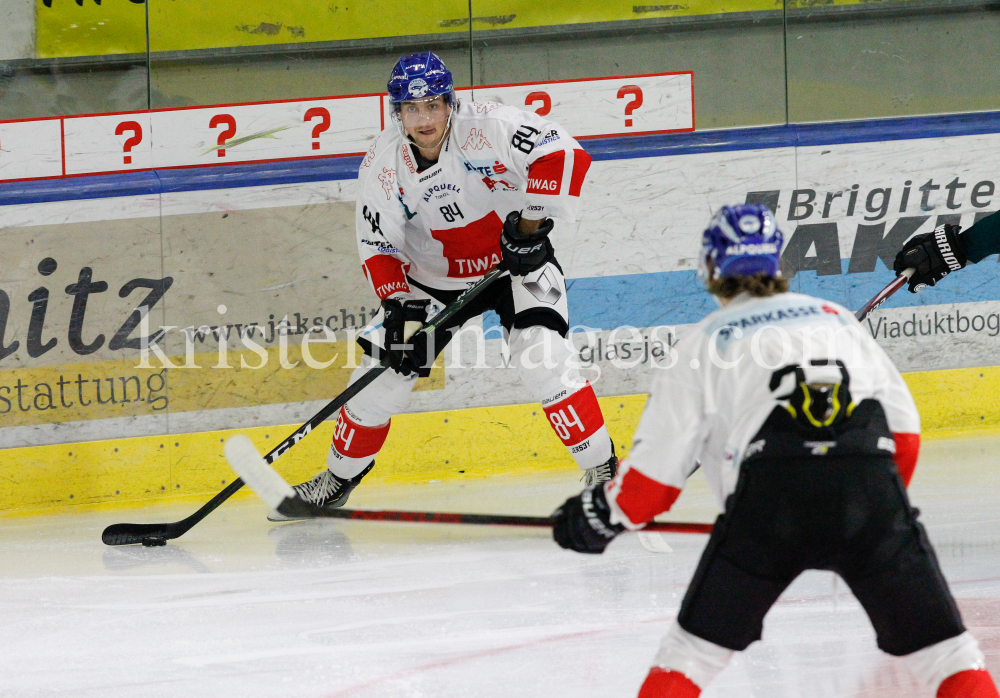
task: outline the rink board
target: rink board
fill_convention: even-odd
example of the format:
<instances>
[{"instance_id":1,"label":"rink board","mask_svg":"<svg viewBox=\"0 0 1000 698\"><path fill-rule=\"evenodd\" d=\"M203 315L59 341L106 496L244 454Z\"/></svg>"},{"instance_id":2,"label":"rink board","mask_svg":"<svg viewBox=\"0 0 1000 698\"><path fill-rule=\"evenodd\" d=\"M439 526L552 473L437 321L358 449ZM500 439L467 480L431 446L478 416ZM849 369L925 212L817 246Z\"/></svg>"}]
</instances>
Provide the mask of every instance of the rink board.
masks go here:
<instances>
[{"instance_id":1,"label":"rink board","mask_svg":"<svg viewBox=\"0 0 1000 698\"><path fill-rule=\"evenodd\" d=\"M209 434L303 423L346 384L349 367L311 368L303 363L301 340L324 327L340 344L312 350L319 358L350 353L349 331L367 322L378 303L358 269L354 216L356 157L290 163L263 163L0 184L0 230L8 253L0 291L0 447L7 448L0 508L211 491L227 474L193 462ZM965 115L582 141L595 159L584 190L580 224L558 224L553 238L568 279L570 318L576 350L600 396L642 395L652 376L657 337L669 344L716 306L695 279L698 235L710 212L726 202L763 201L774 207L786 238L785 262L795 271L791 288L858 308L893 277L887 266L904 238L946 221L967 225L999 208L1000 114ZM989 258L919 295L899 292L864 325L909 376L928 433L1000 426L993 367L1000 363L1000 286L996 258ZM389 477L409 477L417 467L423 477L468 476L545 462L573 467L537 414L523 424L515 416L533 400L512 369L501 367L496 316L485 315L487 370L447 369L423 385L391 433L401 455L383 457ZM146 303L150 328L170 327L163 350L178 366L190 351L198 368L141 368L135 309ZM438 423L419 458L404 458L404 437L443 409L483 427L461 432ZM226 332L256 341L261 355L245 342L227 349L232 369L217 368L220 335ZM301 454L303 477L322 466L325 443ZM471 443L496 445L459 468ZM268 358L267 369L254 368L258 355ZM69 487L51 487L61 472ZM117 461L114 447L134 455ZM615 439L628 444L632 426Z\"/></svg>"},{"instance_id":2,"label":"rink board","mask_svg":"<svg viewBox=\"0 0 1000 698\"><path fill-rule=\"evenodd\" d=\"M28 511L77 504L110 504L197 494L212 495L237 477L223 456L224 440L237 433L247 434L265 454L299 425L278 426L7 449L4 453L4 477L0 482L0 510L17 509ZM366 485L420 483L555 471L578 472L575 464L549 428L543 412L535 403L400 415L394 418L392 430ZM1000 421L996 417L996 395L1000 393L1000 367L903 374L922 414L924 440L1000 430ZM329 420L280 458L275 467L292 483L308 480L323 466L334 425ZM601 407L619 456L626 458L647 397L643 394L600 398ZM962 393L963 400L942 400Z\"/></svg>"}]
</instances>

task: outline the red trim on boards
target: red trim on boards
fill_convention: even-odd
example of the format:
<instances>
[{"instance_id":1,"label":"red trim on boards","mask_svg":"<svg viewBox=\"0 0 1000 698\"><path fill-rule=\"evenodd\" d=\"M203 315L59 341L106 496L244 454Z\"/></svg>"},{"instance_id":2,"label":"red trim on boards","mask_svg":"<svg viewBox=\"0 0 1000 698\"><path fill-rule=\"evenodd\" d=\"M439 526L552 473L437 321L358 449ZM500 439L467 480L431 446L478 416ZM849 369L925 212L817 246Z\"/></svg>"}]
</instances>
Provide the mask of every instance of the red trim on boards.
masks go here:
<instances>
[{"instance_id":1,"label":"red trim on boards","mask_svg":"<svg viewBox=\"0 0 1000 698\"><path fill-rule=\"evenodd\" d=\"M0 120L0 125L15 123L48 121L66 118L62 116L51 116L47 117L43 117L29 118L5 120Z\"/></svg>"},{"instance_id":2,"label":"red trim on boards","mask_svg":"<svg viewBox=\"0 0 1000 698\"><path fill-rule=\"evenodd\" d=\"M695 72L691 71L691 97L692 119L692 126L690 130L695 130L696 119L695 118L695 96L694 77L694 73Z\"/></svg>"},{"instance_id":3,"label":"red trim on boards","mask_svg":"<svg viewBox=\"0 0 1000 698\"><path fill-rule=\"evenodd\" d=\"M60 118L60 129L61 151L62 176L66 177L66 163L65 130L65 120Z\"/></svg>"},{"instance_id":4,"label":"red trim on boards","mask_svg":"<svg viewBox=\"0 0 1000 698\"><path fill-rule=\"evenodd\" d=\"M486 89L502 87L513 87L554 84L562 84L580 82L591 82L609 80L631 79L636 78L668 76L673 75L682 75L687 74L692 76L692 88L694 71L677 71L673 72L630 75L589 78L557 80L552 81L534 82L513 83L489 85L481 85L473 87L458 89Z\"/></svg>"},{"instance_id":5,"label":"red trim on boards","mask_svg":"<svg viewBox=\"0 0 1000 698\"><path fill-rule=\"evenodd\" d=\"M669 133L690 132L695 130L694 126L689 128L652 131L632 132L626 132L607 134L600 134L588 136L573 136L578 141L583 140L605 138L633 136L662 134Z\"/></svg>"},{"instance_id":6,"label":"red trim on boards","mask_svg":"<svg viewBox=\"0 0 1000 698\"><path fill-rule=\"evenodd\" d=\"M293 99L271 100L224 104L214 104L178 107L161 108L148 110L140 110L98 113L74 114L61 117L47 117L51 118L82 118L139 114L146 114L204 109L223 108L260 105L305 102L371 97L380 97L382 93L367 93L365 94L313 97ZM23 121L32 121L36 119L26 119Z\"/></svg>"}]
</instances>

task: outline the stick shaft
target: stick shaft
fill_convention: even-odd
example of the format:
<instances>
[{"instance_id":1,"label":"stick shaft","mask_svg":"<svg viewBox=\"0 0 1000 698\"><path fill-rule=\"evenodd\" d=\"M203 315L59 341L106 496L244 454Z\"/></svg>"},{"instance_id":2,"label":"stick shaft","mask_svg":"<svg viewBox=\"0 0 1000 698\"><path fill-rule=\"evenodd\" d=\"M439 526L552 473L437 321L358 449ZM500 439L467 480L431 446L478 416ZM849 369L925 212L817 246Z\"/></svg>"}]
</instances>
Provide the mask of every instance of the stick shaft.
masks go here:
<instances>
[{"instance_id":1,"label":"stick shaft","mask_svg":"<svg viewBox=\"0 0 1000 698\"><path fill-rule=\"evenodd\" d=\"M106 528L102 534L102 541L108 545L139 544L145 536L150 536L171 539L181 536L202 520L243 487L243 479L237 478L190 516L177 522L154 524L134 524L126 523L114 524ZM264 456L267 463L271 464L320 424L336 412L371 383L389 367L380 363L370 369L344 391ZM432 318L422 329L430 334L450 320L484 290L506 271L495 268Z\"/></svg>"},{"instance_id":2,"label":"stick shaft","mask_svg":"<svg viewBox=\"0 0 1000 698\"><path fill-rule=\"evenodd\" d=\"M353 520L449 524L514 526L531 527L552 527L553 521L548 517L484 514L470 514L443 512L397 511L392 510L318 509L315 514L321 518L333 518ZM680 522L651 522L642 530L664 532L710 533L713 524Z\"/></svg>"},{"instance_id":3,"label":"stick shaft","mask_svg":"<svg viewBox=\"0 0 1000 698\"><path fill-rule=\"evenodd\" d=\"M906 270L884 288L856 313L856 317L859 321L863 320L882 304L897 291L904 286L915 271L915 269L911 268Z\"/></svg>"}]
</instances>

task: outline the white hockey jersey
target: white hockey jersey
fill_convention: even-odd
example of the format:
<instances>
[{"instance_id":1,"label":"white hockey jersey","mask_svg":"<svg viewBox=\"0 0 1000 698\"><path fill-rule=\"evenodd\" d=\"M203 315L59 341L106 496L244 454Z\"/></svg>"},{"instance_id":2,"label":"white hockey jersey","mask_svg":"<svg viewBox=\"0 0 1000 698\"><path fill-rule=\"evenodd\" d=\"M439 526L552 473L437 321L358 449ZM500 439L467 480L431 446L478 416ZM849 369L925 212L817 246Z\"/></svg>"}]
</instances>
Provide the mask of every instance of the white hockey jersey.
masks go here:
<instances>
[{"instance_id":1,"label":"white hockey jersey","mask_svg":"<svg viewBox=\"0 0 1000 698\"><path fill-rule=\"evenodd\" d=\"M536 114L498 103L461 102L455 111L449 135L435 165L419 173L412 149L393 124L380 133L360 165L356 217L359 251L365 274L380 299L409 291L407 275L419 283L440 290L463 290L501 262L499 240L505 216L512 210L522 211L525 218L575 220L581 191L591 158L561 126Z\"/></svg>"},{"instance_id":2,"label":"white hockey jersey","mask_svg":"<svg viewBox=\"0 0 1000 698\"><path fill-rule=\"evenodd\" d=\"M675 346L671 365L655 378L628 458L623 461L617 478L606 489L616 521L635 528L668 509L699 462L721 508L735 488L741 464L752 440L779 402L776 396L788 394L794 385L795 374L787 374L772 392L769 382L777 370L794 363L803 366L807 382L841 382L838 366L811 366L811 359L843 360L850 377L849 389L855 405L870 397L880 402L898 444L902 435L913 436L919 448L920 417L907 386L890 359L850 312L838 304L801 294L788 293L757 299L743 293L690 329ZM891 453L893 444L884 445Z\"/></svg>"}]
</instances>

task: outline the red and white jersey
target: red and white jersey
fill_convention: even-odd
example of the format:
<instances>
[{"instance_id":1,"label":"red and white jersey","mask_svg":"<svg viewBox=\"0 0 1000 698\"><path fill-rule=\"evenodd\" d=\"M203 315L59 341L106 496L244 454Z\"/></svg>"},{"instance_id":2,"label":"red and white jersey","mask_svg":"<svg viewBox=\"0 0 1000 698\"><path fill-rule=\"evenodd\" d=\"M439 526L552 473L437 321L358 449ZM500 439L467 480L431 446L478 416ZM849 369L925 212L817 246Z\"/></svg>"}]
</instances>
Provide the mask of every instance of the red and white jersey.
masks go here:
<instances>
[{"instance_id":1,"label":"red and white jersey","mask_svg":"<svg viewBox=\"0 0 1000 698\"><path fill-rule=\"evenodd\" d=\"M838 304L801 294L788 293L757 299L743 293L690 329L673 348L671 368L665 368L655 377L630 453L606 491L618 521L632 528L669 509L688 477L699 462L721 508L735 488L741 464L755 436L780 400L794 388L795 374L787 374L773 391L769 383L777 370L792 364L802 365L807 382L839 383L842 379L838 366L811 366L815 359L841 360L845 365L850 377L849 390L855 405L870 397L880 402L895 438L896 460L903 475L902 456L915 462L919 441L920 420L913 398L894 364L850 312Z\"/></svg>"},{"instance_id":2,"label":"red and white jersey","mask_svg":"<svg viewBox=\"0 0 1000 698\"><path fill-rule=\"evenodd\" d=\"M409 291L406 275L434 289L463 290L501 262L499 239L506 214L517 209L528 219L576 220L581 190L591 158L561 126L536 114L500 104L471 102L460 104L453 114L451 129L436 164L420 173L411 146L393 125L381 132L360 165L356 217L360 256L365 274L380 299Z\"/></svg>"}]
</instances>

